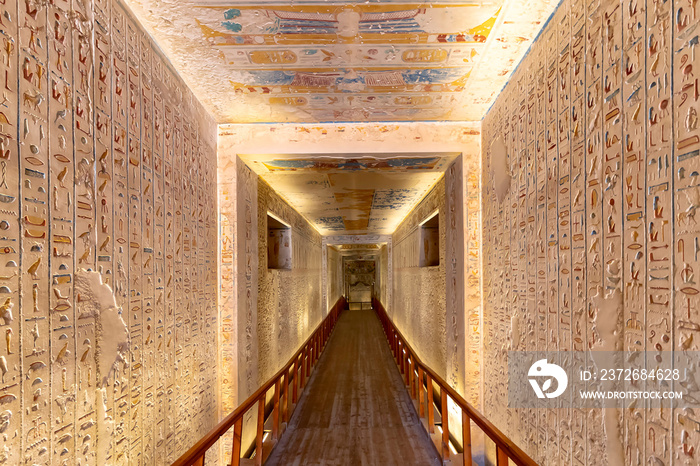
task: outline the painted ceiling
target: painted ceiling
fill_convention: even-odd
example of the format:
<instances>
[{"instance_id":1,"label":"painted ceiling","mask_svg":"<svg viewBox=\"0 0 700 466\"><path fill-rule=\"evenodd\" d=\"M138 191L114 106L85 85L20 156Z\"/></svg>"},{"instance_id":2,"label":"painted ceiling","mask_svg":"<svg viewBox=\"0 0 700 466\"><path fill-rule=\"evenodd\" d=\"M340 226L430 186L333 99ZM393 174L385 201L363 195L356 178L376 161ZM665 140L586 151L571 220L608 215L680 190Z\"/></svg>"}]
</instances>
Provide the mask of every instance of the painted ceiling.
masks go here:
<instances>
[{"instance_id":1,"label":"painted ceiling","mask_svg":"<svg viewBox=\"0 0 700 466\"><path fill-rule=\"evenodd\" d=\"M352 252L358 250L378 250L381 246L378 244L341 244L343 245L333 246L340 252Z\"/></svg>"},{"instance_id":2,"label":"painted ceiling","mask_svg":"<svg viewBox=\"0 0 700 466\"><path fill-rule=\"evenodd\" d=\"M459 153L419 154L403 154L317 154L306 156L294 154L239 155L242 160L324 235L353 234L391 234L410 211L432 188Z\"/></svg>"},{"instance_id":3,"label":"painted ceiling","mask_svg":"<svg viewBox=\"0 0 700 466\"><path fill-rule=\"evenodd\" d=\"M350 2L303 0L299 2L215 0L126 0L138 18L154 37L195 93L220 123L255 122L391 121L428 120L480 120L556 4L555 0L486 0L413 3L393 0Z\"/></svg>"}]
</instances>

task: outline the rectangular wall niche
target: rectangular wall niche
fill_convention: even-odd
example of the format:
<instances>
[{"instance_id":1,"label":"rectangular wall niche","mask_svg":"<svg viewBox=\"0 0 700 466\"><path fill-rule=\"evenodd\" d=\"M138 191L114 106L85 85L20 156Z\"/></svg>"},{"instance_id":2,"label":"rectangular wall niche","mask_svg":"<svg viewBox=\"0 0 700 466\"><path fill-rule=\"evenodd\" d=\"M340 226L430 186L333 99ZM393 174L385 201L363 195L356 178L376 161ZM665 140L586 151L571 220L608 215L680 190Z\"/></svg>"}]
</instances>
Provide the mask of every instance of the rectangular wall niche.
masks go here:
<instances>
[{"instance_id":1,"label":"rectangular wall niche","mask_svg":"<svg viewBox=\"0 0 700 466\"><path fill-rule=\"evenodd\" d=\"M440 264L439 231L439 212L436 211L420 224L420 244L419 267L424 267L437 266Z\"/></svg>"},{"instance_id":2,"label":"rectangular wall niche","mask_svg":"<svg viewBox=\"0 0 700 466\"><path fill-rule=\"evenodd\" d=\"M280 220L268 212L267 219L267 241L268 263L268 269L274 269L291 270L292 266L291 228L291 227Z\"/></svg>"}]
</instances>

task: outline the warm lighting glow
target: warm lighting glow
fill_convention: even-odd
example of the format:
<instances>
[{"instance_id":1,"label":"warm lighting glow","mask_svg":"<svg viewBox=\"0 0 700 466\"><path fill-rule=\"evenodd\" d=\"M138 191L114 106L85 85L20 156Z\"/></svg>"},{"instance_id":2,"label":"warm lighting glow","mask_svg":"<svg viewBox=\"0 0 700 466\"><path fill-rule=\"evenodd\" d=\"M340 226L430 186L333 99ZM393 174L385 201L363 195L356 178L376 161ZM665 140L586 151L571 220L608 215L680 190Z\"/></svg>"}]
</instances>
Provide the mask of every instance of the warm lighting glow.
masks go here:
<instances>
[{"instance_id":1,"label":"warm lighting glow","mask_svg":"<svg viewBox=\"0 0 700 466\"><path fill-rule=\"evenodd\" d=\"M454 453L452 454L456 454L458 453L455 448L451 442L449 442L449 444L450 450Z\"/></svg>"},{"instance_id":2,"label":"warm lighting glow","mask_svg":"<svg viewBox=\"0 0 700 466\"><path fill-rule=\"evenodd\" d=\"M455 454L457 454L458 453L454 446L453 446L452 442L448 442L449 447L451 451ZM441 435L442 435L443 431L441 425L436 425L437 429L439 430Z\"/></svg>"},{"instance_id":3,"label":"warm lighting glow","mask_svg":"<svg viewBox=\"0 0 700 466\"><path fill-rule=\"evenodd\" d=\"M452 152L353 153L321 154L305 155L280 153L247 154L236 152L249 168L264 179L284 199L323 235L357 234L391 234L409 213L430 191L443 176L446 169L460 153ZM397 191L403 194L399 197L393 195ZM374 199L385 199L378 203Z\"/></svg>"}]
</instances>

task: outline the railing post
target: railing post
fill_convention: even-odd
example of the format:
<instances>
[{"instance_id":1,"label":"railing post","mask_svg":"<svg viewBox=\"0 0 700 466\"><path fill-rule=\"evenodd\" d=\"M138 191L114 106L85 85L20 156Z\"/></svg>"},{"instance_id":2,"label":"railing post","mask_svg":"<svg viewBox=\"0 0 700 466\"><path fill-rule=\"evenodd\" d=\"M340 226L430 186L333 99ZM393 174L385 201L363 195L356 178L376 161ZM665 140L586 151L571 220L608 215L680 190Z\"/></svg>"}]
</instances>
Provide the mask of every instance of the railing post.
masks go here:
<instances>
[{"instance_id":1,"label":"railing post","mask_svg":"<svg viewBox=\"0 0 700 466\"><path fill-rule=\"evenodd\" d=\"M310 376L311 370L311 368L315 365L317 352L316 340L316 336L314 335L311 340L310 349L310 359L308 365L309 365L307 373L307 376Z\"/></svg>"},{"instance_id":2,"label":"railing post","mask_svg":"<svg viewBox=\"0 0 700 466\"><path fill-rule=\"evenodd\" d=\"M314 347L313 340L312 340L307 348L307 367L306 376L309 377L310 375L313 358Z\"/></svg>"},{"instance_id":3,"label":"railing post","mask_svg":"<svg viewBox=\"0 0 700 466\"><path fill-rule=\"evenodd\" d=\"M497 466L508 466L509 464L509 460L508 456L505 451L501 447L497 445Z\"/></svg>"},{"instance_id":4,"label":"railing post","mask_svg":"<svg viewBox=\"0 0 700 466\"><path fill-rule=\"evenodd\" d=\"M440 388L441 396L441 406L442 440L442 457L443 461L449 458L450 454L449 445L449 427L448 423L449 415L448 411L447 394L445 388L441 386Z\"/></svg>"},{"instance_id":5,"label":"railing post","mask_svg":"<svg viewBox=\"0 0 700 466\"><path fill-rule=\"evenodd\" d=\"M276 442L279 438L280 411L280 379L276 379L275 383L273 399L273 432L272 430L273 440Z\"/></svg>"},{"instance_id":6,"label":"railing post","mask_svg":"<svg viewBox=\"0 0 700 466\"><path fill-rule=\"evenodd\" d=\"M205 453L207 452L205 452L198 458L197 458L193 464L193 466L204 466L205 462Z\"/></svg>"},{"instance_id":7,"label":"railing post","mask_svg":"<svg viewBox=\"0 0 700 466\"><path fill-rule=\"evenodd\" d=\"M315 355L316 351L314 338L312 336L309 346L308 351L307 370L306 374L307 378L309 378L313 367L315 363Z\"/></svg>"},{"instance_id":8,"label":"railing post","mask_svg":"<svg viewBox=\"0 0 700 466\"><path fill-rule=\"evenodd\" d=\"M263 460L263 442L265 414L265 399L266 397L264 393L258 402L257 430L256 433L256 445L255 462L256 466L262 466Z\"/></svg>"},{"instance_id":9,"label":"railing post","mask_svg":"<svg viewBox=\"0 0 700 466\"><path fill-rule=\"evenodd\" d=\"M241 447L242 429L243 418L242 417L235 421L234 426L233 442L232 447L232 451L231 466L240 466Z\"/></svg>"},{"instance_id":10,"label":"railing post","mask_svg":"<svg viewBox=\"0 0 700 466\"><path fill-rule=\"evenodd\" d=\"M298 363L299 359L298 356L295 360L294 364L293 383L292 381L293 386L292 397L292 403L295 404L297 403L298 389L298 381L299 377L298 372Z\"/></svg>"},{"instance_id":11,"label":"railing post","mask_svg":"<svg viewBox=\"0 0 700 466\"><path fill-rule=\"evenodd\" d=\"M313 366L314 362L315 346L313 337L312 337L310 342L309 343L308 351L307 366L306 377L309 378L311 373L311 369Z\"/></svg>"},{"instance_id":12,"label":"railing post","mask_svg":"<svg viewBox=\"0 0 700 466\"><path fill-rule=\"evenodd\" d=\"M409 361L410 357L409 353L404 347L404 356L403 360L404 368L404 377L407 388L410 384L409 379L410 381L410 365Z\"/></svg>"},{"instance_id":13,"label":"railing post","mask_svg":"<svg viewBox=\"0 0 700 466\"><path fill-rule=\"evenodd\" d=\"M427 400L427 406L426 406L428 413L428 421L429 431L431 434L435 432L434 425L434 416L433 399L433 395L432 380L430 375L426 373L427 384L426 382Z\"/></svg>"},{"instance_id":14,"label":"railing post","mask_svg":"<svg viewBox=\"0 0 700 466\"><path fill-rule=\"evenodd\" d=\"M423 386L423 369L419 365L418 370L418 376L419 406L419 417L424 419L425 415L425 392Z\"/></svg>"},{"instance_id":15,"label":"railing post","mask_svg":"<svg viewBox=\"0 0 700 466\"><path fill-rule=\"evenodd\" d=\"M471 428L470 423L471 421L466 412L462 410L462 433L463 441L462 439L463 447L463 466L472 466L471 438Z\"/></svg>"},{"instance_id":16,"label":"railing post","mask_svg":"<svg viewBox=\"0 0 700 466\"><path fill-rule=\"evenodd\" d=\"M305 373L306 363L306 359L305 361L307 350L308 350L308 346L306 346L302 352L301 355L301 359L300 366L301 364L299 379L299 388L302 389L304 388L306 375Z\"/></svg>"},{"instance_id":17,"label":"railing post","mask_svg":"<svg viewBox=\"0 0 700 466\"><path fill-rule=\"evenodd\" d=\"M410 369L410 377L411 393L412 399L416 399L417 392L416 390L415 363L415 355L411 358Z\"/></svg>"},{"instance_id":18,"label":"railing post","mask_svg":"<svg viewBox=\"0 0 700 466\"><path fill-rule=\"evenodd\" d=\"M288 397L289 389L289 369L287 369L284 375L284 382L282 386L282 422L288 422L288 407L289 395Z\"/></svg>"},{"instance_id":19,"label":"railing post","mask_svg":"<svg viewBox=\"0 0 700 466\"><path fill-rule=\"evenodd\" d=\"M315 349L314 354L314 364L318 361L320 353L320 342L319 335L318 333L314 339L314 345Z\"/></svg>"}]
</instances>

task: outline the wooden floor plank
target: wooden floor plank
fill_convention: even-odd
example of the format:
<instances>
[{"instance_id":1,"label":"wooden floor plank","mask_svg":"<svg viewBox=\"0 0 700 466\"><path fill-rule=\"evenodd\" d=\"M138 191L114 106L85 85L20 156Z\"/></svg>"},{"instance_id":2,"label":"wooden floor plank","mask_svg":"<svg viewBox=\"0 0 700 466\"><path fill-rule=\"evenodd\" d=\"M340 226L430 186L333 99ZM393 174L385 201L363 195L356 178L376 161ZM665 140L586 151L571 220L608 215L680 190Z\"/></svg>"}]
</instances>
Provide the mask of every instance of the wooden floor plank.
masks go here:
<instances>
[{"instance_id":1,"label":"wooden floor plank","mask_svg":"<svg viewBox=\"0 0 700 466\"><path fill-rule=\"evenodd\" d=\"M271 465L322 465L327 466L368 465L440 465L437 453L420 422L395 364L378 320L372 310L356 310L343 313L326 348L307 385L287 429L266 464Z\"/></svg>"}]
</instances>

